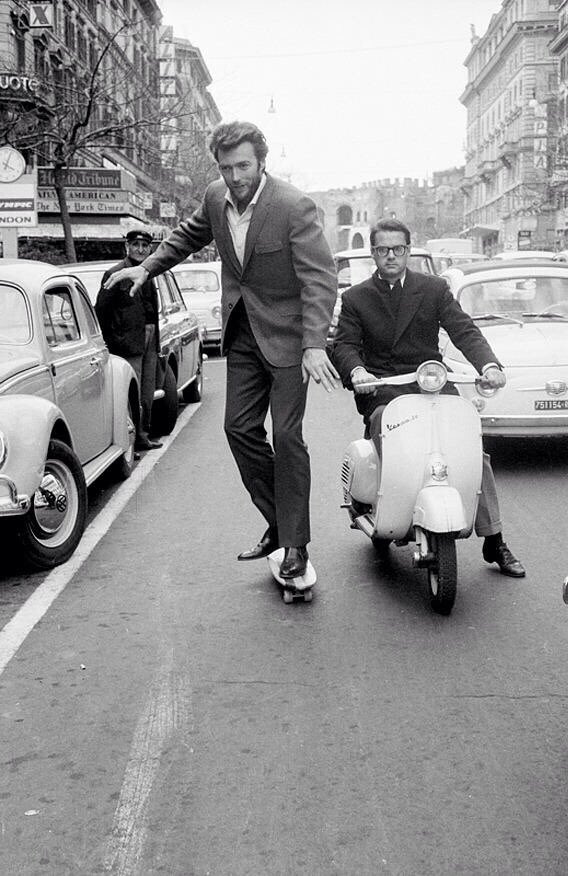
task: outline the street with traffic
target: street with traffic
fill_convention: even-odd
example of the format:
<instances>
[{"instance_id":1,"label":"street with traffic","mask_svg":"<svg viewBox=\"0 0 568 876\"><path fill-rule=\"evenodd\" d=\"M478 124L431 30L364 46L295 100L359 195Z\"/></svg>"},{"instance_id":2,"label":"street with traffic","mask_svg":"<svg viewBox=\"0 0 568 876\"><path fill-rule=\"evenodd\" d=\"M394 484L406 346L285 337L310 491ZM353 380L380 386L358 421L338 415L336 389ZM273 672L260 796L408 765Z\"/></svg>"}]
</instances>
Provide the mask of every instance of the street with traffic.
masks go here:
<instances>
[{"instance_id":1,"label":"street with traffic","mask_svg":"<svg viewBox=\"0 0 568 876\"><path fill-rule=\"evenodd\" d=\"M480 538L458 541L458 595L449 618L430 611L425 571L413 568L411 544L381 557L361 532L352 530L342 503L340 472L345 447L363 431L348 391L310 386L305 432L312 460L312 560L319 575L312 602L286 605L265 560L238 564L235 556L261 533L264 523L246 496L223 434L225 359L212 355L205 364L203 402L182 406L176 426L160 450L144 455L124 483L103 475L89 489L90 512L85 533L71 559L49 572L28 573L14 560L5 566L0 583L0 646L3 783L0 793L3 874L185 874L228 876L243 874L565 874L568 858L565 813L568 797L565 783L568 615L560 590L567 568L564 517L568 456L566 439L502 438L491 443L506 537L527 569L526 579L509 578L482 560Z\"/></svg>"}]
</instances>

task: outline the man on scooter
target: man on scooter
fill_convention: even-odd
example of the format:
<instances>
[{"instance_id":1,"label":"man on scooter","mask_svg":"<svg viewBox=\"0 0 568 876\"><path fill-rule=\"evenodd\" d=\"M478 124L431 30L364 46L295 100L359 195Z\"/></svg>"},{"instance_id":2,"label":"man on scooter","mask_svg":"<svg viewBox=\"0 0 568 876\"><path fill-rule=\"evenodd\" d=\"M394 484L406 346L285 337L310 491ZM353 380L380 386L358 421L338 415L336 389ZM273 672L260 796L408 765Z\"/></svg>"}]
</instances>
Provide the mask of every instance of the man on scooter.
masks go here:
<instances>
[{"instance_id":1,"label":"man on scooter","mask_svg":"<svg viewBox=\"0 0 568 876\"><path fill-rule=\"evenodd\" d=\"M442 360L439 348L439 328L445 329L452 341L482 376L486 386L497 388L505 386L506 377L495 355L479 329L454 298L443 278L410 271L407 266L411 238L409 229L397 220L385 218L371 227L370 244L377 271L368 279L350 288L342 295L342 307L334 342L333 359L344 385L354 391L357 409L361 413L370 436L379 450L380 421L385 405L399 394L417 392L416 385L385 386L378 389L366 385L377 378L412 371L428 359ZM496 562L502 574L514 577L525 577L525 569L504 542L494 476L488 455L484 453L482 487L475 524L476 534L484 538L483 557L489 563ZM455 386L448 384L443 391L457 393Z\"/></svg>"}]
</instances>

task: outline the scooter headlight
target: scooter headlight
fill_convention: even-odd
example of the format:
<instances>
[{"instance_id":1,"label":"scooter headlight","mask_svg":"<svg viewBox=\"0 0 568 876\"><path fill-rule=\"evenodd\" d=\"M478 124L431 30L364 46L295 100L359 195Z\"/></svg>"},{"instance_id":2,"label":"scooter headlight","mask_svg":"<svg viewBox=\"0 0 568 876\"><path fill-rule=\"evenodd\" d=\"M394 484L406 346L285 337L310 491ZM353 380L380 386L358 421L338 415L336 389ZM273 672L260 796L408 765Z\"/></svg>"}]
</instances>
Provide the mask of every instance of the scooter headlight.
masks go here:
<instances>
[{"instance_id":1,"label":"scooter headlight","mask_svg":"<svg viewBox=\"0 0 568 876\"><path fill-rule=\"evenodd\" d=\"M438 392L444 387L447 381L447 370L443 363L434 360L430 360L420 365L416 373L416 379L421 390L425 392Z\"/></svg>"}]
</instances>

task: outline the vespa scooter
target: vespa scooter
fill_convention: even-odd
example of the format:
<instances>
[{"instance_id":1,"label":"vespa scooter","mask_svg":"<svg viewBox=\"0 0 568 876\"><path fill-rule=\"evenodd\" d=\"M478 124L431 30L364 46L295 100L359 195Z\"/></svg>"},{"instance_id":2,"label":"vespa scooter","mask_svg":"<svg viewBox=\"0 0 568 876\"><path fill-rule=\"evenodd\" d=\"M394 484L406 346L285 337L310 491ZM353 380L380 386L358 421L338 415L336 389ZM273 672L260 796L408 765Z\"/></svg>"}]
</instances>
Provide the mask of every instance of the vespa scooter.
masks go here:
<instances>
[{"instance_id":1,"label":"vespa scooter","mask_svg":"<svg viewBox=\"0 0 568 876\"><path fill-rule=\"evenodd\" d=\"M417 383L421 392L398 396L385 407L382 415L379 454L373 440L365 438L352 442L347 449L343 461L341 475L345 507L351 519L351 528L360 530L369 537L378 552L385 555L391 543L403 546L415 540L414 565L427 569L430 601L433 611L448 616L454 604L457 588L456 540L468 537L472 532L481 486L483 454L480 416L471 402L459 396L440 392L447 383L476 383L481 395L493 395L496 390L483 387L482 379L474 375L449 372L441 362L431 360L420 365L416 372L377 379L371 386L397 385Z\"/></svg>"}]
</instances>

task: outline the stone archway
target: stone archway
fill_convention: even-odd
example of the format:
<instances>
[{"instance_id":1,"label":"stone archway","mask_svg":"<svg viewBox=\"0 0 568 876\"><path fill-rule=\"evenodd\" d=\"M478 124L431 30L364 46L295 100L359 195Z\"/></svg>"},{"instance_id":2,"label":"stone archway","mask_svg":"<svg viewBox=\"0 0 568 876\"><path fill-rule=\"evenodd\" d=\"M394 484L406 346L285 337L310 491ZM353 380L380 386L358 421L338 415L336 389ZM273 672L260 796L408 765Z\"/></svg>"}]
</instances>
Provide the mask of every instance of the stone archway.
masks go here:
<instances>
[{"instance_id":1,"label":"stone archway","mask_svg":"<svg viewBox=\"0 0 568 876\"><path fill-rule=\"evenodd\" d=\"M364 248L364 240L362 234L356 231L352 238L351 244L351 248L355 249Z\"/></svg>"}]
</instances>

